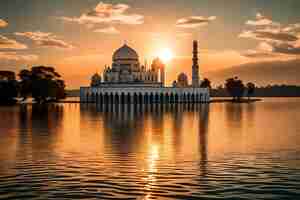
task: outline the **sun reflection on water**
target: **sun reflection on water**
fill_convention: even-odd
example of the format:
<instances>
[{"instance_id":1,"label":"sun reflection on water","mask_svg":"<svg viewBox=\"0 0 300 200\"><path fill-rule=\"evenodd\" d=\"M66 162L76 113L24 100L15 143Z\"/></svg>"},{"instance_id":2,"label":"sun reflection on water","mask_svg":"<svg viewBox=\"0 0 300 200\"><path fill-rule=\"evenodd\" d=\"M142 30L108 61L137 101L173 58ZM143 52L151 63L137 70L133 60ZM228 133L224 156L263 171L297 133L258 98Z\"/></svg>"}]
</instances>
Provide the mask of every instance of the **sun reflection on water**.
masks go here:
<instances>
[{"instance_id":1,"label":"sun reflection on water","mask_svg":"<svg viewBox=\"0 0 300 200\"><path fill-rule=\"evenodd\" d=\"M147 173L148 173L146 178L145 179L146 184L144 189L148 192L147 193L144 197L143 200L146 200L151 199L152 190L156 182L156 178L155 174L157 173L157 161L159 158L159 146L156 144L151 144L149 147L148 155L147 158L147 162L148 166Z\"/></svg>"}]
</instances>

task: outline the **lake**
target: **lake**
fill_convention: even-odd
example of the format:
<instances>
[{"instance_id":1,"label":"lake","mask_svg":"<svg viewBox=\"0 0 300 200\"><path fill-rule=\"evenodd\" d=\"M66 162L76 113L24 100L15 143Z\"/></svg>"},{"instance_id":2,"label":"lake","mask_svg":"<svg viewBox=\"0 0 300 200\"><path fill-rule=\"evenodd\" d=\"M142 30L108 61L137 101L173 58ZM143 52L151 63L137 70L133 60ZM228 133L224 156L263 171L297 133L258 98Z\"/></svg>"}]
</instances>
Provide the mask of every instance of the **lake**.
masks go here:
<instances>
[{"instance_id":1,"label":"lake","mask_svg":"<svg viewBox=\"0 0 300 200\"><path fill-rule=\"evenodd\" d=\"M10 107L0 106L0 199L130 199L145 200L156 199L160 200L179 199L185 200L199 199L297 199L300 195L300 98L268 98L261 102L246 104L218 103L208 105L132 106L98 106L91 104L59 104L43 106L33 105L19 105Z\"/></svg>"}]
</instances>

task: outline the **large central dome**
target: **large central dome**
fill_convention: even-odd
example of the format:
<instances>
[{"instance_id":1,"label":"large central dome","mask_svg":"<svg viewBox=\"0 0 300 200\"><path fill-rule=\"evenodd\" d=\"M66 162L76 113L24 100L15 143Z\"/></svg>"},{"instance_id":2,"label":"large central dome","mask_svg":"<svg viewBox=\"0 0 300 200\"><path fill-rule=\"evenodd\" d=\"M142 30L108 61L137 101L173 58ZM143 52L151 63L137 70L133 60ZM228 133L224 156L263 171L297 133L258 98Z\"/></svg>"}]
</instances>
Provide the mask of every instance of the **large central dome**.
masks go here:
<instances>
[{"instance_id":1,"label":"large central dome","mask_svg":"<svg viewBox=\"0 0 300 200\"><path fill-rule=\"evenodd\" d=\"M121 60L138 60L138 55L136 51L132 48L130 47L126 44L124 44L124 45L115 51L113 55L113 59L114 61Z\"/></svg>"}]
</instances>

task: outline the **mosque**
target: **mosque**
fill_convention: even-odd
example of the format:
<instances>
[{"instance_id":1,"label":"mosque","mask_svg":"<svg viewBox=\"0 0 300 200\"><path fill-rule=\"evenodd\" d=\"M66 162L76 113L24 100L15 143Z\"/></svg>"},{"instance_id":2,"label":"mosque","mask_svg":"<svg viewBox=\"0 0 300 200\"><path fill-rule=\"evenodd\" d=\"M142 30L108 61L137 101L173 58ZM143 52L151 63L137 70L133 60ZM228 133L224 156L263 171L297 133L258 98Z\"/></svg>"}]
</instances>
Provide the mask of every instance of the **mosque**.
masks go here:
<instances>
[{"instance_id":1,"label":"mosque","mask_svg":"<svg viewBox=\"0 0 300 200\"><path fill-rule=\"evenodd\" d=\"M92 76L90 87L80 87L80 98L81 102L90 102L102 104L111 104L115 103L122 104L153 104L162 103L166 104L173 103L205 103L209 102L210 97L208 88L201 88L200 85L198 55L198 42L193 40L193 54L192 77L192 84L189 86L188 77L185 73L179 74L177 80L173 82L172 87L165 87L165 64L158 58L154 59L150 67L140 64L137 52L132 48L125 44L113 53L111 66L106 66L101 76L97 73Z\"/></svg>"}]
</instances>

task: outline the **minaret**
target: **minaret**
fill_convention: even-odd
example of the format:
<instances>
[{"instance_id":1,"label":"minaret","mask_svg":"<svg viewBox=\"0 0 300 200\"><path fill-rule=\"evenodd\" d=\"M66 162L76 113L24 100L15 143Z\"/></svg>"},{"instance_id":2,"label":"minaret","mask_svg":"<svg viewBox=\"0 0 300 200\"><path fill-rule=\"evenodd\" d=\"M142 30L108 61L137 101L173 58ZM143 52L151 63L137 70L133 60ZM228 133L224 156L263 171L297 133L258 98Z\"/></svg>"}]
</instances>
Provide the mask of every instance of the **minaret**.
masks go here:
<instances>
[{"instance_id":1,"label":"minaret","mask_svg":"<svg viewBox=\"0 0 300 200\"><path fill-rule=\"evenodd\" d=\"M162 84L164 88L165 85L165 66L163 63L160 69L160 81Z\"/></svg>"},{"instance_id":2,"label":"minaret","mask_svg":"<svg viewBox=\"0 0 300 200\"><path fill-rule=\"evenodd\" d=\"M192 87L199 87L199 72L198 55L198 43L195 39L193 42L193 57L192 74Z\"/></svg>"}]
</instances>

